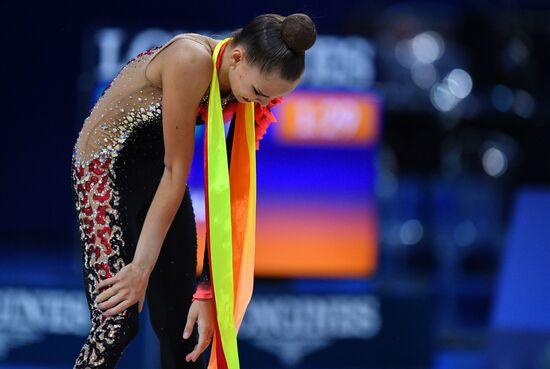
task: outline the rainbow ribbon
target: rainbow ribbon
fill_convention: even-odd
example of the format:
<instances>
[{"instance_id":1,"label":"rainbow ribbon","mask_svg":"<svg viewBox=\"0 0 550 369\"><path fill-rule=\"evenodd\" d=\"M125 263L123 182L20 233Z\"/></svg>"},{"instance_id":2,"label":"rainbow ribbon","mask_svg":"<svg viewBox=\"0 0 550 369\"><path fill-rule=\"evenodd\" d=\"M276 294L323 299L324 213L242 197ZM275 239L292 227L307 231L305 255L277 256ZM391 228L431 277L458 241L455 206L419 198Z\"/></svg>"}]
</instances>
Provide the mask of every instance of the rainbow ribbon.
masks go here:
<instances>
[{"instance_id":1,"label":"rainbow ribbon","mask_svg":"<svg viewBox=\"0 0 550 369\"><path fill-rule=\"evenodd\" d=\"M255 124L253 103L238 103L236 114L231 155L231 164L228 168L226 141L217 69L216 64L221 46L231 39L227 38L217 44L212 57L213 65L212 79L210 89L205 138L205 185L206 225L214 306L215 324L214 337L208 369L240 369L237 342L237 333L252 295L253 286L256 214L256 197Z\"/></svg>"}]
</instances>

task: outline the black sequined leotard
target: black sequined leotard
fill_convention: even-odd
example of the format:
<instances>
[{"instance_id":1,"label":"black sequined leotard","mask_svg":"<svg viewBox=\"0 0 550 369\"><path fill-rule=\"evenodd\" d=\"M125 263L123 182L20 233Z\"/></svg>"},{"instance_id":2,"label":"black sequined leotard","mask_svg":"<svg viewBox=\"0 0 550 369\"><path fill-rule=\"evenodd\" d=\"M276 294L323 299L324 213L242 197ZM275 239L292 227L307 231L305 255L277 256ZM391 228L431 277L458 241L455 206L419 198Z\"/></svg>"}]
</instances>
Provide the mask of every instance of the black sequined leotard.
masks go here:
<instances>
[{"instance_id":1,"label":"black sequined leotard","mask_svg":"<svg viewBox=\"0 0 550 369\"><path fill-rule=\"evenodd\" d=\"M98 294L94 291L98 282L116 274L123 266L131 262L144 220L164 170L164 150L162 124L162 90L154 85L146 78L145 71L150 61L163 49L179 38L187 38L202 42L191 34L181 34L171 39L161 47L156 47L140 54L126 64L100 97L85 121L75 145L72 158L72 178L74 199L79 223L83 257L84 281L92 323L92 328L75 364L75 368L114 368L123 350L138 331L137 304L120 314L103 320L100 311L92 304ZM188 189L168 232L148 285L147 298L152 324L161 344L162 368L203 368L202 361L186 363L185 358L197 341L196 335L189 340L180 340L196 283L195 278L197 238L193 210ZM208 266L204 267L201 279L208 280Z\"/></svg>"}]
</instances>

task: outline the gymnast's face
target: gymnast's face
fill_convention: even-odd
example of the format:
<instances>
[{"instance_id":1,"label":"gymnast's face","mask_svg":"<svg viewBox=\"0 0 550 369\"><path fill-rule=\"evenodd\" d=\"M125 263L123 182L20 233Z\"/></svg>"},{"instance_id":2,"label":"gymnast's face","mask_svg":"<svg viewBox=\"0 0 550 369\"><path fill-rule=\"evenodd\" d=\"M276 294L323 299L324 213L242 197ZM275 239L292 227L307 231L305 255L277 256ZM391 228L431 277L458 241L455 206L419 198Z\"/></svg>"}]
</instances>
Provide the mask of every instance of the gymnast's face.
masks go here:
<instances>
[{"instance_id":1,"label":"gymnast's face","mask_svg":"<svg viewBox=\"0 0 550 369\"><path fill-rule=\"evenodd\" d=\"M301 80L288 81L280 77L278 73L274 72L266 74L262 74L259 67L248 63L245 57L245 49L237 45L232 51L230 59L230 66L228 76L231 89L233 94L239 102L248 102L253 101L265 106L274 98L285 96L294 90Z\"/></svg>"}]
</instances>

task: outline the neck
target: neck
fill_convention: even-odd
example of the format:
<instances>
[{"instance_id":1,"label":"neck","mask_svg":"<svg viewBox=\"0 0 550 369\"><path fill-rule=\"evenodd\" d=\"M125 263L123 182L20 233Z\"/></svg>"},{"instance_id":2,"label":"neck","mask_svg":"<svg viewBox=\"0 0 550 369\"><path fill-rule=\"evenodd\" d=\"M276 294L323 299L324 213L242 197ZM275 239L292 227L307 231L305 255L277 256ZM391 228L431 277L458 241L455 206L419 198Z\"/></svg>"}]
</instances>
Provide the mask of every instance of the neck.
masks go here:
<instances>
[{"instance_id":1,"label":"neck","mask_svg":"<svg viewBox=\"0 0 550 369\"><path fill-rule=\"evenodd\" d=\"M222 55L222 59L219 72L218 73L218 77L220 89L221 97L225 97L231 94L231 89L228 76L229 70L229 61L232 49L231 45L227 45Z\"/></svg>"}]
</instances>

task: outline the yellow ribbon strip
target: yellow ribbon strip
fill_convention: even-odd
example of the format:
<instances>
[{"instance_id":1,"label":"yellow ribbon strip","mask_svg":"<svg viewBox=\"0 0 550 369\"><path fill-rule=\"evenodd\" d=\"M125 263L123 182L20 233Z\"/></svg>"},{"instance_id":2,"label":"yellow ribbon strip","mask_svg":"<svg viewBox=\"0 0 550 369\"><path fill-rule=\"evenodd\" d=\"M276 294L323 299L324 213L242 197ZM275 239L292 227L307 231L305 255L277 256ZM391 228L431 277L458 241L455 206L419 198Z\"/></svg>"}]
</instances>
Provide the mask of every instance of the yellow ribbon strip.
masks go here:
<instances>
[{"instance_id":1,"label":"yellow ribbon strip","mask_svg":"<svg viewBox=\"0 0 550 369\"><path fill-rule=\"evenodd\" d=\"M219 347L217 347L218 337L213 340L209 369L224 367L223 360L229 369L240 369L236 336L252 294L254 261L256 192L255 136L254 103L238 103L231 159L231 174L228 170L226 142L216 62L221 46L231 39L227 38L217 44L213 54L213 72L209 95L208 118L206 133L206 156L208 235L210 255L211 278L213 287L217 325L224 358L218 358Z\"/></svg>"}]
</instances>

